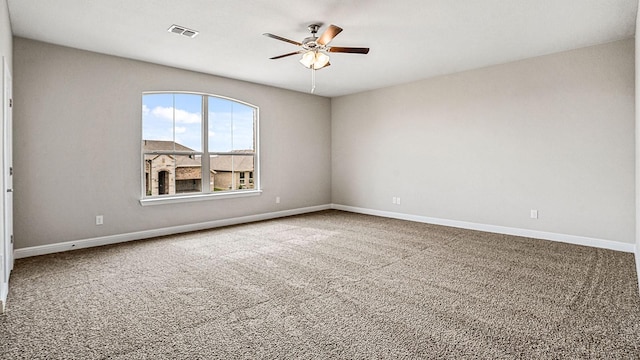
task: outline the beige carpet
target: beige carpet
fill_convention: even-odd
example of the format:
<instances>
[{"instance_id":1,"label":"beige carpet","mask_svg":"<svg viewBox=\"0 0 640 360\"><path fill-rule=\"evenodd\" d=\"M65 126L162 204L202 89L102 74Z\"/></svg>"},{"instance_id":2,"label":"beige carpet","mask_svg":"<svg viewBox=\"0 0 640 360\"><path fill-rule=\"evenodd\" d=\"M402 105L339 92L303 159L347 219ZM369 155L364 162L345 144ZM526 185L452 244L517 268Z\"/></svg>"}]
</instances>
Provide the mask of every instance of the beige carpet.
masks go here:
<instances>
[{"instance_id":1,"label":"beige carpet","mask_svg":"<svg viewBox=\"0 0 640 360\"><path fill-rule=\"evenodd\" d=\"M8 313L0 318L0 359L281 359L468 358L499 359L522 358L575 358L640 359L640 303L633 254L332 211L325 211L301 216L18 260L12 276Z\"/></svg>"}]
</instances>

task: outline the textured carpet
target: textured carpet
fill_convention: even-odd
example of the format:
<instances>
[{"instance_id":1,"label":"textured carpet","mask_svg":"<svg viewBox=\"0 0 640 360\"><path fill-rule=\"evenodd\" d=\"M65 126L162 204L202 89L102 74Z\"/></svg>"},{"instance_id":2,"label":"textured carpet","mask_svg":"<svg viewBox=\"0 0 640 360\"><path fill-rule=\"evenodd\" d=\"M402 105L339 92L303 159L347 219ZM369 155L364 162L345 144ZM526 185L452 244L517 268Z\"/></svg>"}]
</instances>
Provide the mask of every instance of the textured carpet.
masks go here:
<instances>
[{"instance_id":1,"label":"textured carpet","mask_svg":"<svg viewBox=\"0 0 640 360\"><path fill-rule=\"evenodd\" d=\"M609 359L640 358L640 306L633 254L333 211L325 212L18 260L12 276L7 314L0 316L0 359L216 359L303 358L307 359L440 358L605 358Z\"/></svg>"}]
</instances>

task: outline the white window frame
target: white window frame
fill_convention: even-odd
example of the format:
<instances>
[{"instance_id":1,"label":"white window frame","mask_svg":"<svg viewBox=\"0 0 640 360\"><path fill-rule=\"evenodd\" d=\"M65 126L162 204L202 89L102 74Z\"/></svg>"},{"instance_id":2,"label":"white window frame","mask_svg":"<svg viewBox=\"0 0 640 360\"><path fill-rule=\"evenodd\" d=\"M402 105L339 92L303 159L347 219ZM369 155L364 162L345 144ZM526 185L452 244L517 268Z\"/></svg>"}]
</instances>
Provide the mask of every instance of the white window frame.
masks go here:
<instances>
[{"instance_id":1,"label":"white window frame","mask_svg":"<svg viewBox=\"0 0 640 360\"><path fill-rule=\"evenodd\" d=\"M139 201L142 206L189 202L196 201L257 196L263 193L260 186L259 131L259 107L244 101L224 96L206 93L185 91L146 91L141 93L141 103L144 95L159 94L179 94L196 95L202 97L202 151L187 152L183 151L144 151L144 139L141 140L140 162L141 166L141 197ZM209 120L208 101L209 97L227 100L253 108L254 119L253 124L254 152L253 189L239 189L223 191L211 191L210 155L251 156L232 152L209 152L208 145L208 124ZM170 155L201 155L201 192L148 196L146 192L145 154ZM140 118L142 123L142 112Z\"/></svg>"}]
</instances>

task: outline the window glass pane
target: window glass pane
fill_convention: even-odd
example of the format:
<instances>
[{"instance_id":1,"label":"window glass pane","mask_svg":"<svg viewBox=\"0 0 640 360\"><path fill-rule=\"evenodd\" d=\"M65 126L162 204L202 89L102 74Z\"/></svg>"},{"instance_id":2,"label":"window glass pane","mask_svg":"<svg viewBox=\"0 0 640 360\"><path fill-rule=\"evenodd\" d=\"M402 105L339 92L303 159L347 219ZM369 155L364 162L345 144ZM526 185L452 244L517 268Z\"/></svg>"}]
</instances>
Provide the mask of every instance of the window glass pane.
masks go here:
<instances>
[{"instance_id":1,"label":"window glass pane","mask_svg":"<svg viewBox=\"0 0 640 360\"><path fill-rule=\"evenodd\" d=\"M153 179L152 175L153 159L157 156L155 155L144 154L144 175L145 179L144 181L145 185L144 186L145 196L153 196L152 188L153 190ZM155 193L157 195L157 189Z\"/></svg>"},{"instance_id":2,"label":"window glass pane","mask_svg":"<svg viewBox=\"0 0 640 360\"><path fill-rule=\"evenodd\" d=\"M170 195L184 193L197 192L201 191L202 178L201 169L201 155L169 155L145 154L144 158L145 162L145 196Z\"/></svg>"},{"instance_id":3,"label":"window glass pane","mask_svg":"<svg viewBox=\"0 0 640 360\"><path fill-rule=\"evenodd\" d=\"M174 141L174 128L172 111L168 110L173 108L173 94L148 94L143 96L142 112L143 122L143 140L170 141Z\"/></svg>"},{"instance_id":4,"label":"window glass pane","mask_svg":"<svg viewBox=\"0 0 640 360\"><path fill-rule=\"evenodd\" d=\"M212 178L211 191L224 191L250 189L254 189L253 175L254 167L254 155L212 155L210 158L210 166L212 173ZM252 181L248 181L249 177ZM245 175L242 178L241 174Z\"/></svg>"},{"instance_id":5,"label":"window glass pane","mask_svg":"<svg viewBox=\"0 0 640 360\"><path fill-rule=\"evenodd\" d=\"M213 97L208 97L208 104L209 117L208 128L209 152L230 152L233 148L232 144L233 140L232 135L232 124L233 102L225 99Z\"/></svg>"},{"instance_id":6,"label":"window glass pane","mask_svg":"<svg viewBox=\"0 0 640 360\"><path fill-rule=\"evenodd\" d=\"M175 193L182 193L199 192L202 191L201 155L193 155L189 156L185 155L176 156L175 175Z\"/></svg>"},{"instance_id":7,"label":"window glass pane","mask_svg":"<svg viewBox=\"0 0 640 360\"><path fill-rule=\"evenodd\" d=\"M145 154L145 180L146 184L145 188L147 196L151 196L175 194L175 188L174 184L175 178L175 156L169 155Z\"/></svg>"},{"instance_id":8,"label":"window glass pane","mask_svg":"<svg viewBox=\"0 0 640 360\"><path fill-rule=\"evenodd\" d=\"M176 143L196 151L202 151L202 96L191 94L175 94L175 139Z\"/></svg>"},{"instance_id":9,"label":"window glass pane","mask_svg":"<svg viewBox=\"0 0 640 360\"><path fill-rule=\"evenodd\" d=\"M192 94L145 94L143 98L143 140L148 140L156 141L156 147L163 148L160 150L174 150L175 141L175 150L184 151L202 151L202 96Z\"/></svg>"},{"instance_id":10,"label":"window glass pane","mask_svg":"<svg viewBox=\"0 0 640 360\"><path fill-rule=\"evenodd\" d=\"M232 120L233 128L233 150L247 150L254 151L254 109L248 106L238 103L234 103L233 108L233 116Z\"/></svg>"}]
</instances>

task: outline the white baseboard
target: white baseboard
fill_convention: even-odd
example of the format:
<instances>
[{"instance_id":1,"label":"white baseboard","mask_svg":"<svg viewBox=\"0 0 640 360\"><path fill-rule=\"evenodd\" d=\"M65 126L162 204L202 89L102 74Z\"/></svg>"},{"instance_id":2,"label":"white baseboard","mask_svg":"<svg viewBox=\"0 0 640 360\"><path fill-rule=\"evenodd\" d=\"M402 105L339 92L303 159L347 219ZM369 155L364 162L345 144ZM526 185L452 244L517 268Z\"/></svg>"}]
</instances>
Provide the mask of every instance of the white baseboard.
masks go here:
<instances>
[{"instance_id":1,"label":"white baseboard","mask_svg":"<svg viewBox=\"0 0 640 360\"><path fill-rule=\"evenodd\" d=\"M636 250L636 245L608 240L586 237L491 225L444 219L392 212L335 204L328 204L309 207L217 220L200 223L177 226L78 240L46 245L15 249L14 254L14 259L29 257L85 248L112 244L186 232L240 224L331 209L425 223L503 234L541 239L607 249L618 251L635 253L639 280L640 282L640 249Z\"/></svg>"},{"instance_id":2,"label":"white baseboard","mask_svg":"<svg viewBox=\"0 0 640 360\"><path fill-rule=\"evenodd\" d=\"M640 245L638 244L636 244L635 259L636 265L636 269L638 280L639 290L640 292Z\"/></svg>"},{"instance_id":3,"label":"white baseboard","mask_svg":"<svg viewBox=\"0 0 640 360\"><path fill-rule=\"evenodd\" d=\"M507 227L452 220L436 218L370 209L336 204L332 204L330 208L351 212L412 221L453 227L474 230L525 237L555 241L573 244L607 249L624 252L636 253L636 259L640 261L640 255L636 250L636 246L633 244L601 239L571 235L516 228ZM636 261L639 273L640 275L640 264Z\"/></svg>"},{"instance_id":4,"label":"white baseboard","mask_svg":"<svg viewBox=\"0 0 640 360\"><path fill-rule=\"evenodd\" d=\"M16 249L14 252L14 258L16 259L79 249L106 245L161 236L233 225L290 216L330 209L331 204L321 205L280 211L246 216L178 226L114 235L70 241L60 243Z\"/></svg>"},{"instance_id":5,"label":"white baseboard","mask_svg":"<svg viewBox=\"0 0 640 360\"><path fill-rule=\"evenodd\" d=\"M8 294L8 283L6 283L2 282L1 284L0 282L0 314L1 314L5 313Z\"/></svg>"}]
</instances>

